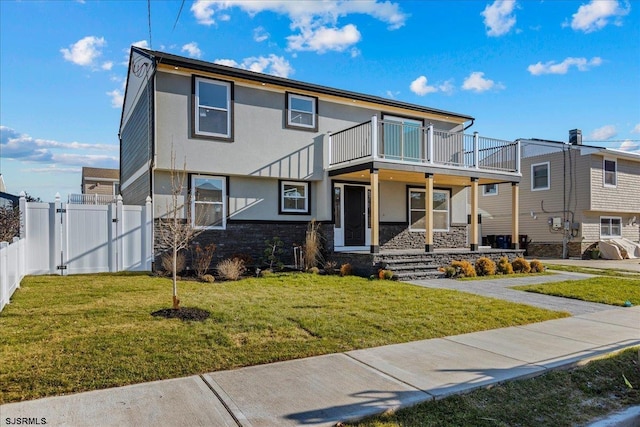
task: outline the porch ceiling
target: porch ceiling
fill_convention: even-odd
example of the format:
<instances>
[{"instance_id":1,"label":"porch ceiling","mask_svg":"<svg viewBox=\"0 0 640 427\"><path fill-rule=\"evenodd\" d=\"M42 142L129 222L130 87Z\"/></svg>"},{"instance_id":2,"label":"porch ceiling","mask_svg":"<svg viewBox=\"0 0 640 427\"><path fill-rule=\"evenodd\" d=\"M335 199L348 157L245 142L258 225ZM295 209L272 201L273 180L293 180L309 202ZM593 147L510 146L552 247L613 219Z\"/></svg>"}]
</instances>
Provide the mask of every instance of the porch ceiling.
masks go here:
<instances>
[{"instance_id":1,"label":"porch ceiling","mask_svg":"<svg viewBox=\"0 0 640 427\"><path fill-rule=\"evenodd\" d=\"M395 181L421 185L425 184L425 176L424 172L407 171L384 169L379 169L379 180L384 181ZM471 182L469 176L451 175L439 174L437 173L433 175L434 179L434 185L439 186L470 186ZM332 176L335 179L342 179L352 181L370 182L370 170L356 171ZM506 182L503 178L503 180L479 177L478 181L480 185L493 183Z\"/></svg>"}]
</instances>

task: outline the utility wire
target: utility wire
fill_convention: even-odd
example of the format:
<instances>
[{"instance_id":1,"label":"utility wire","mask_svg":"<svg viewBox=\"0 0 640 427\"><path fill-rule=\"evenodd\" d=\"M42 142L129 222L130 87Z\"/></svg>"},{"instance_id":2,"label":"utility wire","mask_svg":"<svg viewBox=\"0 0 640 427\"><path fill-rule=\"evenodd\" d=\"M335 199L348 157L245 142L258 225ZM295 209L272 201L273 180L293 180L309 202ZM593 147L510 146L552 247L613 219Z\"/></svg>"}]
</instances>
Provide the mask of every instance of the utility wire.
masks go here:
<instances>
[{"instance_id":1,"label":"utility wire","mask_svg":"<svg viewBox=\"0 0 640 427\"><path fill-rule=\"evenodd\" d=\"M152 49L152 40L151 21L151 0L147 0L148 8L148 22L149 42L149 48Z\"/></svg>"},{"instance_id":2,"label":"utility wire","mask_svg":"<svg viewBox=\"0 0 640 427\"><path fill-rule=\"evenodd\" d=\"M180 7L180 8L176 17L176 19L173 26L172 31L176 29L175 28L179 20L179 18L183 9L183 8L185 1L186 0L182 0Z\"/></svg>"}]
</instances>

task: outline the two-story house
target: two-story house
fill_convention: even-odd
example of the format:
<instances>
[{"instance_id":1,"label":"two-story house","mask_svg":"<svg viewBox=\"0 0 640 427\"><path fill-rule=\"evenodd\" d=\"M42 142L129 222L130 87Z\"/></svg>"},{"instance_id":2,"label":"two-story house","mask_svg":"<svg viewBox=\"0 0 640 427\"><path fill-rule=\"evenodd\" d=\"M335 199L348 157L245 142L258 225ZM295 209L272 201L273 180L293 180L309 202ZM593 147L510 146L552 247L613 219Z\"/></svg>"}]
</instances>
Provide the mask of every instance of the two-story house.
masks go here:
<instances>
[{"instance_id":1,"label":"two-story house","mask_svg":"<svg viewBox=\"0 0 640 427\"><path fill-rule=\"evenodd\" d=\"M583 145L580 130L572 130L570 134L569 143L536 139L521 139L521 164L523 176L520 187L520 232L527 239L527 254L531 256L570 257L583 256L600 241L618 238L625 238L638 243L640 236L640 155L618 150ZM482 233L495 246L495 236L510 234L510 218L508 189L503 185L487 185L482 188L479 205L482 218Z\"/></svg>"},{"instance_id":2,"label":"two-story house","mask_svg":"<svg viewBox=\"0 0 640 427\"><path fill-rule=\"evenodd\" d=\"M187 188L181 197L190 207L184 211L202 232L197 239L216 242L218 258L243 253L258 259L265 249L265 241L277 236L285 242L286 257L290 247L303 243L308 222L314 218L321 223L327 252L376 252L394 249L411 249L429 253L437 249L453 248L477 251L479 243L478 208L479 188L486 184L507 183L511 188L512 234L518 235L519 144L464 133L475 121L471 116L244 70L156 51L132 47L120 129L121 157L120 167L121 193L126 204L143 204L147 196L153 199L155 219L166 215L171 193L172 152L178 170L187 169Z\"/></svg>"}]
</instances>

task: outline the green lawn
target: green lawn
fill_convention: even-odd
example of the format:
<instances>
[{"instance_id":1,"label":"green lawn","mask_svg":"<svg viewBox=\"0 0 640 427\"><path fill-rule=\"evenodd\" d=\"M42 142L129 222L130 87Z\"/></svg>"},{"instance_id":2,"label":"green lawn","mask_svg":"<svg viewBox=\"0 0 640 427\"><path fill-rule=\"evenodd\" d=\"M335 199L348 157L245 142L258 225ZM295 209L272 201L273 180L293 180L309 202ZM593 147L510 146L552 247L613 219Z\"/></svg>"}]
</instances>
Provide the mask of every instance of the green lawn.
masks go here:
<instances>
[{"instance_id":1,"label":"green lawn","mask_svg":"<svg viewBox=\"0 0 640 427\"><path fill-rule=\"evenodd\" d=\"M179 281L179 295L185 307L197 307L211 312L210 318L200 323L153 317L150 313L171 305L171 283L169 279L143 275L28 276L0 315L0 361L0 403L103 388L316 355L542 321L568 315L454 291L428 289L392 281L371 281L356 277L323 276L306 274L290 274L209 284L192 281Z\"/></svg>"},{"instance_id":2,"label":"green lawn","mask_svg":"<svg viewBox=\"0 0 640 427\"><path fill-rule=\"evenodd\" d=\"M593 361L586 365L570 370L554 371L534 378L504 383L485 389L477 390L468 394L452 396L441 400L427 402L390 414L374 417L352 425L363 427L390 427L394 426L439 427L475 426L482 427L534 426L545 427L587 425L595 419L640 403L640 376L638 347L604 359Z\"/></svg>"},{"instance_id":3,"label":"green lawn","mask_svg":"<svg viewBox=\"0 0 640 427\"><path fill-rule=\"evenodd\" d=\"M597 277L581 280L575 280L553 283L514 287L514 289L570 298L619 306L623 306L626 301L630 301L634 306L640 304L640 279L608 277Z\"/></svg>"}]
</instances>

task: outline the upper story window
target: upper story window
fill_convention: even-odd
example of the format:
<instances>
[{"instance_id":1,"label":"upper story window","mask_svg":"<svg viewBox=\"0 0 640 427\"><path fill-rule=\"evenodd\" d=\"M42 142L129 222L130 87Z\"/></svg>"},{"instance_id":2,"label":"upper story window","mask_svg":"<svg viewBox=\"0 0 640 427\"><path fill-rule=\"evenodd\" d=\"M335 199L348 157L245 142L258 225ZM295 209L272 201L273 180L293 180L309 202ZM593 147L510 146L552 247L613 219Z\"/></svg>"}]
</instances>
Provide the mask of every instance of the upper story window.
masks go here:
<instances>
[{"instance_id":1,"label":"upper story window","mask_svg":"<svg viewBox=\"0 0 640 427\"><path fill-rule=\"evenodd\" d=\"M617 164L616 160L604 159L603 162L604 184L605 187L616 187L617 183Z\"/></svg>"},{"instance_id":2,"label":"upper story window","mask_svg":"<svg viewBox=\"0 0 640 427\"><path fill-rule=\"evenodd\" d=\"M315 97L300 95L287 92L286 95L286 99L287 127L305 129L313 131L317 131L318 127L317 120L317 111L318 99Z\"/></svg>"},{"instance_id":3,"label":"upper story window","mask_svg":"<svg viewBox=\"0 0 640 427\"><path fill-rule=\"evenodd\" d=\"M612 238L621 237L621 217L600 217L600 238Z\"/></svg>"},{"instance_id":4,"label":"upper story window","mask_svg":"<svg viewBox=\"0 0 640 427\"><path fill-rule=\"evenodd\" d=\"M309 182L280 181L280 213L305 214L310 214L309 193Z\"/></svg>"},{"instance_id":5,"label":"upper story window","mask_svg":"<svg viewBox=\"0 0 640 427\"><path fill-rule=\"evenodd\" d=\"M409 189L409 229L412 231L426 231L426 193L424 189L414 189ZM434 231L449 231L449 209L450 201L449 192L445 190L433 190L433 227Z\"/></svg>"},{"instance_id":6,"label":"upper story window","mask_svg":"<svg viewBox=\"0 0 640 427\"><path fill-rule=\"evenodd\" d=\"M546 190L550 189L550 184L549 161L544 163L532 164L531 167L531 191Z\"/></svg>"},{"instance_id":7,"label":"upper story window","mask_svg":"<svg viewBox=\"0 0 640 427\"><path fill-rule=\"evenodd\" d=\"M198 77L194 77L193 83L194 91L194 118L193 123L195 136L211 137L218 139L232 139L232 98L233 86L231 82L220 81Z\"/></svg>"},{"instance_id":8,"label":"upper story window","mask_svg":"<svg viewBox=\"0 0 640 427\"><path fill-rule=\"evenodd\" d=\"M199 175L192 175L191 180L191 209L192 223L194 228L213 229L224 229L226 226L227 199L226 194L226 177Z\"/></svg>"},{"instance_id":9,"label":"upper story window","mask_svg":"<svg viewBox=\"0 0 640 427\"><path fill-rule=\"evenodd\" d=\"M490 196L497 195L498 193L498 185L499 184L496 183L492 184L487 184L483 185L483 195L486 196Z\"/></svg>"}]
</instances>

